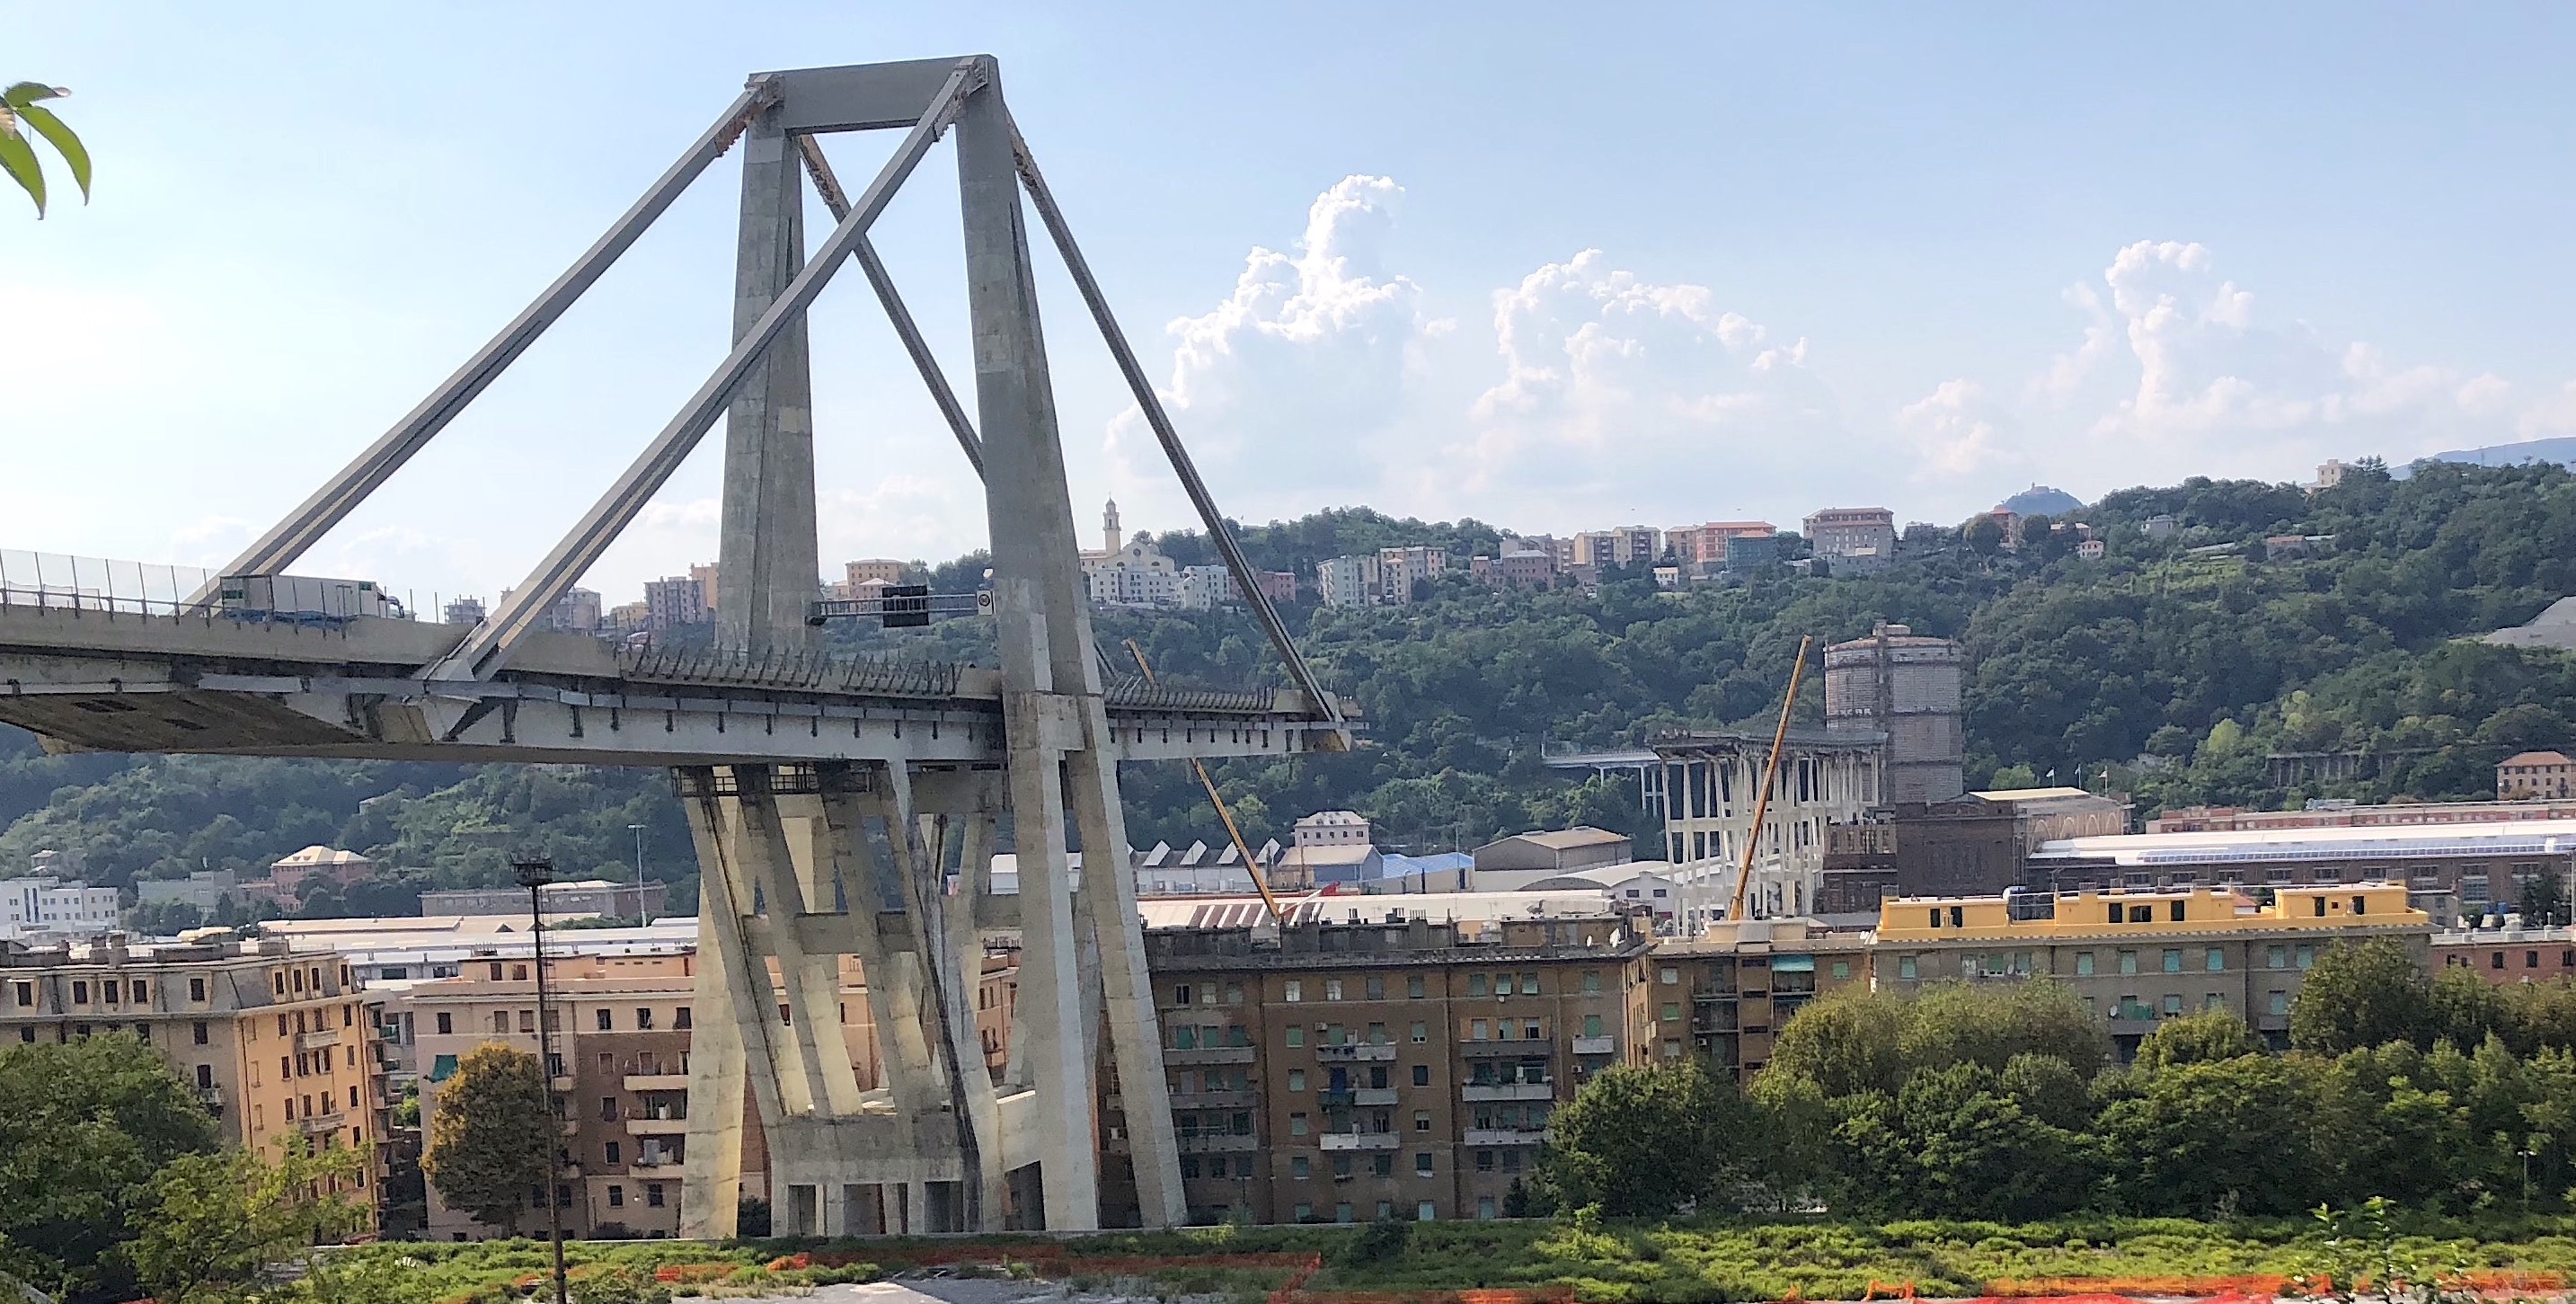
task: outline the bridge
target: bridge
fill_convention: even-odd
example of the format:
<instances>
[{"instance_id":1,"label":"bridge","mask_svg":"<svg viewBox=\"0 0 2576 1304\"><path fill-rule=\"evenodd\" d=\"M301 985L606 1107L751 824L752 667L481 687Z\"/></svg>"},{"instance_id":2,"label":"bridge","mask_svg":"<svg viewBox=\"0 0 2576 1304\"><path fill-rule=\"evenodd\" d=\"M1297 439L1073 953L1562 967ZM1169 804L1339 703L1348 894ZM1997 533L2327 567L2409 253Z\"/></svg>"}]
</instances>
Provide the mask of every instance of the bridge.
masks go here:
<instances>
[{"instance_id":1,"label":"bridge","mask_svg":"<svg viewBox=\"0 0 2576 1304\"><path fill-rule=\"evenodd\" d=\"M820 1235L1179 1224L1186 1212L1132 873L1072 874L1071 847L1125 848L1118 762L1341 751L1354 742L1344 704L1321 688L1269 603L1118 324L1002 95L996 61L975 57L759 73L604 235L454 374L220 573L158 602L0 578L0 717L65 748L274 756L671 766L702 871L699 974L683 1172L683 1235L733 1233L747 1108L759 1110L779 1231ZM485 619L469 627L411 621L382 602L318 611L285 595L338 590L288 569L396 473L532 345L703 172L731 152L742 158L732 349L590 509ZM841 269L857 264L986 493L998 669L834 657L808 626L819 575L807 310ZM1112 674L1094 641L1039 320L1030 217L1046 233L1187 497L1285 668L1288 689L1228 693L1165 688ZM714 648L625 647L547 630L544 616L639 513L722 416L726 429ZM867 232L922 158L953 135L965 242L973 412L946 378ZM1022 959L1008 1069L988 1073L973 1014L985 933L1015 930ZM835 1008L841 956L862 965L885 1079L862 1090ZM821 143L838 132L902 131L890 159L855 194L843 188ZM1006 814L1020 873L1017 899L992 895L988 872ZM804 232L807 185L836 223L818 243Z\"/></svg>"}]
</instances>

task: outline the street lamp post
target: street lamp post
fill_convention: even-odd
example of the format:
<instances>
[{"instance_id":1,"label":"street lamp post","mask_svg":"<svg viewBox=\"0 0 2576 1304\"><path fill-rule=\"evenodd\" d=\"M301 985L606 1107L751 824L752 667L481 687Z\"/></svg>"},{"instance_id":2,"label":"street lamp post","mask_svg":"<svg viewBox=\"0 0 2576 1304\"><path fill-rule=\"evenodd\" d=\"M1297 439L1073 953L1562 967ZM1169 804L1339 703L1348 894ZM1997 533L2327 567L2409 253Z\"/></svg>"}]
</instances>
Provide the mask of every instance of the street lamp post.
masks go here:
<instances>
[{"instance_id":1,"label":"street lamp post","mask_svg":"<svg viewBox=\"0 0 2576 1304\"><path fill-rule=\"evenodd\" d=\"M628 826L634 838L636 885L637 924L642 925L650 922L645 906L645 879L643 833L648 826L642 823L633 823Z\"/></svg>"},{"instance_id":2,"label":"street lamp post","mask_svg":"<svg viewBox=\"0 0 2576 1304\"><path fill-rule=\"evenodd\" d=\"M563 1108L552 1087L556 1064L541 889L552 880L552 860L542 856L523 856L512 861L517 883L529 891L533 955L536 977L541 1073L546 1078L546 1093L550 1108L549 1149L561 1151L555 1134L560 1132ZM553 1262L555 1304L569 1304L562 1219L561 1168L556 1154L547 1155L547 1177L542 1188L546 1201Z\"/></svg>"}]
</instances>

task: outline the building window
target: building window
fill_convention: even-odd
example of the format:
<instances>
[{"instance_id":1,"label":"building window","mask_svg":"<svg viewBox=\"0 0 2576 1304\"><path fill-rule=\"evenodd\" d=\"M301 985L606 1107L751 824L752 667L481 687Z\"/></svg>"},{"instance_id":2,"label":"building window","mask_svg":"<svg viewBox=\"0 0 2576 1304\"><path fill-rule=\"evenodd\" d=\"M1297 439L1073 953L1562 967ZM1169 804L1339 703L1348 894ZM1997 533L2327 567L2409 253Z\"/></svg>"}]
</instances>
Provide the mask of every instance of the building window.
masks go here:
<instances>
[{"instance_id":1,"label":"building window","mask_svg":"<svg viewBox=\"0 0 2576 1304\"><path fill-rule=\"evenodd\" d=\"M1428 1200L1418 1202L1415 1214L1416 1221L1425 1222L1433 1221L1437 1219L1436 1205L1434 1201Z\"/></svg>"},{"instance_id":2,"label":"building window","mask_svg":"<svg viewBox=\"0 0 2576 1304\"><path fill-rule=\"evenodd\" d=\"M613 1020L612 1013L609 1009L603 1008L595 1011L595 1030L604 1032L613 1030Z\"/></svg>"},{"instance_id":3,"label":"building window","mask_svg":"<svg viewBox=\"0 0 2576 1304\"><path fill-rule=\"evenodd\" d=\"M2123 975L2133 975L2139 972L2138 963L2138 953L2133 950L2122 950L2117 953L2117 964L2118 972Z\"/></svg>"},{"instance_id":4,"label":"building window","mask_svg":"<svg viewBox=\"0 0 2576 1304\"><path fill-rule=\"evenodd\" d=\"M2182 997L2178 994L2167 994L2162 999L2161 1008L2164 1015L2168 1017L2179 1016L2182 1012Z\"/></svg>"},{"instance_id":5,"label":"building window","mask_svg":"<svg viewBox=\"0 0 2576 1304\"><path fill-rule=\"evenodd\" d=\"M2096 969L2096 958L2094 952L2078 952L2074 958L2074 974L2079 977L2087 977L2094 976Z\"/></svg>"},{"instance_id":6,"label":"building window","mask_svg":"<svg viewBox=\"0 0 2576 1304\"><path fill-rule=\"evenodd\" d=\"M202 977L191 977L190 982L190 998L192 1002L204 1002L207 998L206 980Z\"/></svg>"},{"instance_id":7,"label":"building window","mask_svg":"<svg viewBox=\"0 0 2576 1304\"><path fill-rule=\"evenodd\" d=\"M655 1182L645 1184L646 1206L658 1208L665 1206L665 1189L663 1183Z\"/></svg>"},{"instance_id":8,"label":"building window","mask_svg":"<svg viewBox=\"0 0 2576 1304\"><path fill-rule=\"evenodd\" d=\"M604 1143L604 1159L606 1164L610 1166L616 1166L622 1163L622 1143L612 1140Z\"/></svg>"},{"instance_id":9,"label":"building window","mask_svg":"<svg viewBox=\"0 0 2576 1304\"><path fill-rule=\"evenodd\" d=\"M2272 990L2267 993L2266 1002L2266 1013L2273 1016L2283 1016L2288 1013L2289 999L2287 992L2282 990Z\"/></svg>"},{"instance_id":10,"label":"building window","mask_svg":"<svg viewBox=\"0 0 2576 1304\"><path fill-rule=\"evenodd\" d=\"M1898 977L1903 980L1915 980L1918 976L1918 963L1916 955L1908 954L1898 956Z\"/></svg>"},{"instance_id":11,"label":"building window","mask_svg":"<svg viewBox=\"0 0 2576 1304\"><path fill-rule=\"evenodd\" d=\"M1381 976L1367 976L1364 981L1365 1000L1384 1000L1384 982Z\"/></svg>"},{"instance_id":12,"label":"building window","mask_svg":"<svg viewBox=\"0 0 2576 1304\"><path fill-rule=\"evenodd\" d=\"M1679 972L1677 967L1669 966L1664 966L1659 969L1658 982L1662 985L1676 985L1679 981Z\"/></svg>"},{"instance_id":13,"label":"building window","mask_svg":"<svg viewBox=\"0 0 2576 1304\"><path fill-rule=\"evenodd\" d=\"M210 1027L208 1023L203 1021L197 1021L192 1026L192 1045L207 1045L210 1041Z\"/></svg>"},{"instance_id":14,"label":"building window","mask_svg":"<svg viewBox=\"0 0 2576 1304\"><path fill-rule=\"evenodd\" d=\"M1326 979L1325 984L1324 999L1329 1002L1343 1000L1344 996L1342 979Z\"/></svg>"},{"instance_id":15,"label":"building window","mask_svg":"<svg viewBox=\"0 0 2576 1304\"><path fill-rule=\"evenodd\" d=\"M1291 1136L1303 1136L1308 1134L1309 1128L1308 1116L1304 1111L1290 1113L1289 1128Z\"/></svg>"},{"instance_id":16,"label":"building window","mask_svg":"<svg viewBox=\"0 0 2576 1304\"><path fill-rule=\"evenodd\" d=\"M1412 1081L1414 1086L1421 1087L1426 1087L1430 1085L1430 1066L1426 1064L1417 1064L1412 1066Z\"/></svg>"},{"instance_id":17,"label":"building window","mask_svg":"<svg viewBox=\"0 0 2576 1304\"><path fill-rule=\"evenodd\" d=\"M1301 1026L1292 1025L1285 1029L1285 1046L1292 1048L1305 1046L1305 1029Z\"/></svg>"},{"instance_id":18,"label":"building window","mask_svg":"<svg viewBox=\"0 0 2576 1304\"><path fill-rule=\"evenodd\" d=\"M2267 968L2278 970L2288 967L2288 951L2286 946L2274 944L2266 947L2265 962Z\"/></svg>"},{"instance_id":19,"label":"building window","mask_svg":"<svg viewBox=\"0 0 2576 1304\"><path fill-rule=\"evenodd\" d=\"M2161 966L2163 973L2183 973L2183 952L2179 949L2164 949L2161 955Z\"/></svg>"},{"instance_id":20,"label":"building window","mask_svg":"<svg viewBox=\"0 0 2576 1304\"><path fill-rule=\"evenodd\" d=\"M607 1197L606 1203L611 1207L624 1207L624 1193L622 1185L611 1184L606 1187Z\"/></svg>"},{"instance_id":21,"label":"building window","mask_svg":"<svg viewBox=\"0 0 2576 1304\"><path fill-rule=\"evenodd\" d=\"M2504 951L2499 950L2491 953L2490 960L2490 968L2494 970L2502 970L2506 967Z\"/></svg>"},{"instance_id":22,"label":"building window","mask_svg":"<svg viewBox=\"0 0 2576 1304\"><path fill-rule=\"evenodd\" d=\"M1305 1156L1293 1156L1290 1163L1291 1176L1293 1180L1305 1181L1311 1179L1311 1160ZM1297 1217L1302 1221L1310 1216L1309 1206L1299 1205Z\"/></svg>"},{"instance_id":23,"label":"building window","mask_svg":"<svg viewBox=\"0 0 2576 1304\"><path fill-rule=\"evenodd\" d=\"M1192 1004L1193 990L1189 984L1179 984L1174 987L1173 1003L1178 1006L1187 1006Z\"/></svg>"},{"instance_id":24,"label":"building window","mask_svg":"<svg viewBox=\"0 0 2576 1304\"><path fill-rule=\"evenodd\" d=\"M689 1026L689 1007L684 1005L671 1012L671 1026L675 1028L685 1028Z\"/></svg>"},{"instance_id":25,"label":"building window","mask_svg":"<svg viewBox=\"0 0 2576 1304\"><path fill-rule=\"evenodd\" d=\"M1433 1158L1431 1152L1417 1152L1415 1156L1414 1169L1416 1177L1429 1177L1434 1175Z\"/></svg>"},{"instance_id":26,"label":"building window","mask_svg":"<svg viewBox=\"0 0 2576 1304\"><path fill-rule=\"evenodd\" d=\"M2204 959L2206 972L2223 972L2225 968L2225 957L2223 948L2217 947L2208 947Z\"/></svg>"},{"instance_id":27,"label":"building window","mask_svg":"<svg viewBox=\"0 0 2576 1304\"><path fill-rule=\"evenodd\" d=\"M2313 967L2315 959L2315 947L2311 944L2301 944L2296 947L2294 953L2295 967L2300 970L2306 970Z\"/></svg>"}]
</instances>

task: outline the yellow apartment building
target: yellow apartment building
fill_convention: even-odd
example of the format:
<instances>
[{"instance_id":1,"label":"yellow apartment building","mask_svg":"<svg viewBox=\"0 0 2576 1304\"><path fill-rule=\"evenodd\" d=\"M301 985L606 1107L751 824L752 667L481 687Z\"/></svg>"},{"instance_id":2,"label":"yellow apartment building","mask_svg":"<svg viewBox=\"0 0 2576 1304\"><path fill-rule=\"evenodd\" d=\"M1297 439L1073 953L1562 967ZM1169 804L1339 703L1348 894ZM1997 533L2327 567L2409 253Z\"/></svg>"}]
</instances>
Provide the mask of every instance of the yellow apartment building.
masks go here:
<instances>
[{"instance_id":1,"label":"yellow apartment building","mask_svg":"<svg viewBox=\"0 0 2576 1304\"><path fill-rule=\"evenodd\" d=\"M2274 1045L2286 1044L2289 1008L2318 953L2339 941L2395 937L2421 965L2429 954L2433 919L2410 905L2404 883L2278 887L2268 905L2231 887L2019 893L1990 897L1892 899L1882 903L1871 958L1874 981L1883 989L1907 992L1936 981L2010 981L2047 978L2069 983L2105 1024L2123 1061L2161 1020L2207 1009L2229 1009Z\"/></svg>"},{"instance_id":2,"label":"yellow apartment building","mask_svg":"<svg viewBox=\"0 0 2576 1304\"><path fill-rule=\"evenodd\" d=\"M368 1149L379 1132L384 1101L383 1072L372 1042L378 1020L343 962L333 955L293 951L285 941L215 941L130 947L119 934L93 944L37 948L0 945L0 1044L130 1035L146 1041L195 1091L232 1145L273 1152L290 1136L302 1136L317 1149ZM373 1218L383 1174L363 1170L353 1180Z\"/></svg>"}]
</instances>

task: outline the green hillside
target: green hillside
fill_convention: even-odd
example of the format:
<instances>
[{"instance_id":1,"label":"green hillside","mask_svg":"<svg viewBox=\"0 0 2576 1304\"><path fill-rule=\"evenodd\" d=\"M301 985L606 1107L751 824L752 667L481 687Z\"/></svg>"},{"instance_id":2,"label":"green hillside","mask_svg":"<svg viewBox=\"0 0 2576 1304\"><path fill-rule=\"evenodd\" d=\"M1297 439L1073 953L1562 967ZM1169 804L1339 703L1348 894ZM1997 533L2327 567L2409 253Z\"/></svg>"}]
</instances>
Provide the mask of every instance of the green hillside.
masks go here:
<instances>
[{"instance_id":1,"label":"green hillside","mask_svg":"<svg viewBox=\"0 0 2576 1304\"><path fill-rule=\"evenodd\" d=\"M1605 745L1671 727L1740 724L1771 711L1801 634L1841 640L1888 619L1966 642L1971 782L2082 781L2133 793L2143 810L2204 801L2272 805L2316 797L2485 797L2493 762L2516 748L2576 744L2576 661L2455 640L2526 619L2576 587L2576 476L2552 464L2495 468L2439 464L2397 481L2368 466L2332 490L2204 480L2117 493L2079 515L2108 537L2102 560L2079 559L2073 533L2038 530L2014 553L1989 528L1917 534L1891 568L1870 577L1800 576L1780 566L1741 586L1660 593L1645 573L1611 575L1596 592L1495 593L1453 576L1412 607L1285 612L1326 683L1362 702L1372 745L1354 754L1220 765L1218 777L1256 842L1319 807L1362 810L1400 850L1464 848L1504 831L1581 821L1640 832L1629 793L1541 768L1541 740ZM392 867L382 881L311 910L403 911L422 886L502 883L509 849L539 845L579 872L632 872L633 824L644 824L646 871L693 897L692 853L665 775L652 771L42 755L28 736L0 729L0 867L47 847L79 852L91 877L118 885L210 867L249 870L314 841L361 850ZM1243 613L1102 612L1098 631L1115 656L1133 638L1167 678L1222 687L1284 681ZM1255 564L1310 575L1318 559L1403 542L1490 551L1498 531L1475 521L1430 524L1354 509L1241 530ZM1141 845L1222 837L1186 768L1136 765L1126 775L1131 837ZM990 628L971 618L916 631L834 630L837 648L990 663ZM2303 781L2273 753L2365 753L2362 779ZM923 570L943 589L972 588L984 563L975 556ZM2266 535L2327 536L2305 557L2265 560ZM1184 564L1211 559L1205 538L1176 532L1163 543ZM2172 514L2178 535L2149 540L2144 521ZM1800 711L1821 712L1814 678Z\"/></svg>"}]
</instances>

